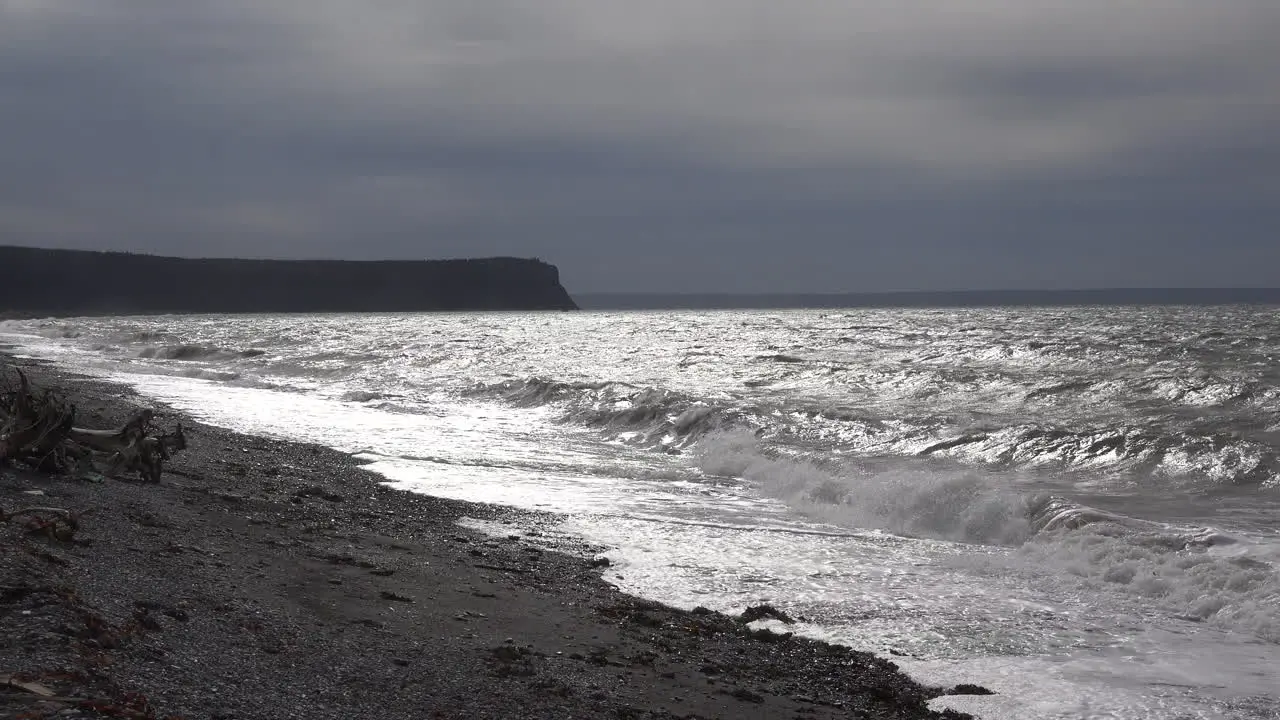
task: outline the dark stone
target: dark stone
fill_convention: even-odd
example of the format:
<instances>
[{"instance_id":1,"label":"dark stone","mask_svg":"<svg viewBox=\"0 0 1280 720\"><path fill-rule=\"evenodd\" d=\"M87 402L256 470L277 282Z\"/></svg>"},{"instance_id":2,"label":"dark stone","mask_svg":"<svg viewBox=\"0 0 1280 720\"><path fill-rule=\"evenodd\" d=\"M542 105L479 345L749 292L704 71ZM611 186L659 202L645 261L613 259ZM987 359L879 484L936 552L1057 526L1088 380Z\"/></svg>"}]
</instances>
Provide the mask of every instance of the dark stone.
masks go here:
<instances>
[{"instance_id":1,"label":"dark stone","mask_svg":"<svg viewBox=\"0 0 1280 720\"><path fill-rule=\"evenodd\" d=\"M947 694L952 695L967 695L978 696L995 695L994 691L978 685L965 683L967 684L959 684L953 687Z\"/></svg>"},{"instance_id":2,"label":"dark stone","mask_svg":"<svg viewBox=\"0 0 1280 720\"><path fill-rule=\"evenodd\" d=\"M749 607L738 617L742 622L748 623L763 619L775 619L787 624L794 624L795 620L785 613L767 604Z\"/></svg>"}]
</instances>

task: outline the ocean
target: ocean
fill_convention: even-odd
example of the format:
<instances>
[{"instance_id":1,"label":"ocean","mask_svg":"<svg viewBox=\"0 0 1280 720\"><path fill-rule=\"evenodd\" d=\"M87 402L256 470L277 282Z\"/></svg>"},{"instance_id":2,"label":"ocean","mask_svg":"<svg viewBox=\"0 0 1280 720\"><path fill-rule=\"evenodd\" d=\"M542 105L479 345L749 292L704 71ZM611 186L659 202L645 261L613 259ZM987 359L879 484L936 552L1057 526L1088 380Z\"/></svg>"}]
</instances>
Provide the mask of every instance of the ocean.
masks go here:
<instances>
[{"instance_id":1,"label":"ocean","mask_svg":"<svg viewBox=\"0 0 1280 720\"><path fill-rule=\"evenodd\" d=\"M629 592L676 605L734 611L765 601L801 619L798 632L886 655L924 683L980 682L999 694L937 701L984 718L1280 718L1280 309L1260 306L1128 307L118 317L0 322L0 341L70 369L117 380L214 424L249 433L324 444L356 454L394 485L415 492L548 511L562 518L555 531L607 546L606 578Z\"/></svg>"}]
</instances>

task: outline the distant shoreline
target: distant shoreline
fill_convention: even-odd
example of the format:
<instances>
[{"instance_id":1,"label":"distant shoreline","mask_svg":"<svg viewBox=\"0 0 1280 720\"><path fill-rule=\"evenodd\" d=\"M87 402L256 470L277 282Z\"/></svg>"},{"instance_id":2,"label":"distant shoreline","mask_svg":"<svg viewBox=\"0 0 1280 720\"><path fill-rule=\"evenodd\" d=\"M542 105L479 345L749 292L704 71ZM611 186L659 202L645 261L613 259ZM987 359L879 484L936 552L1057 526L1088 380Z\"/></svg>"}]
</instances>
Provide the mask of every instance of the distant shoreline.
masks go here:
<instances>
[{"instance_id":1,"label":"distant shoreline","mask_svg":"<svg viewBox=\"0 0 1280 720\"><path fill-rule=\"evenodd\" d=\"M772 293L750 294L720 293L574 293L573 297L583 310L740 309L974 308L983 307L1037 307L1171 305L1280 305L1280 288L1114 288L1110 289L1051 290L910 291L865 293Z\"/></svg>"},{"instance_id":2,"label":"distant shoreline","mask_svg":"<svg viewBox=\"0 0 1280 720\"><path fill-rule=\"evenodd\" d=\"M121 253L0 246L0 309L39 315L91 315L245 313L399 312L498 310L573 310L578 308L560 283L558 268L535 258L498 257L439 260L376 261L197 259Z\"/></svg>"}]
</instances>

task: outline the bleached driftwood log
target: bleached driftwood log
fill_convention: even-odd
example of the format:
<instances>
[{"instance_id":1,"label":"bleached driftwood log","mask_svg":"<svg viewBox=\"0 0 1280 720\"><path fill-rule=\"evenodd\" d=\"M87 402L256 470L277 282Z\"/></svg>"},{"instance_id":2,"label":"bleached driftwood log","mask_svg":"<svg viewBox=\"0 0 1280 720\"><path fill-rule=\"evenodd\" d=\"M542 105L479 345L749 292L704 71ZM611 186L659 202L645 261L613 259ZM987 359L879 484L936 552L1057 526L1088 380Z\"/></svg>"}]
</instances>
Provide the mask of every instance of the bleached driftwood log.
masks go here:
<instances>
[{"instance_id":1,"label":"bleached driftwood log","mask_svg":"<svg viewBox=\"0 0 1280 720\"><path fill-rule=\"evenodd\" d=\"M73 465L105 460L107 466L103 474L112 475L122 471L130 471L151 482L159 482L164 463L176 451L186 448L186 440L181 424L172 433L156 434L153 429L154 411L142 409L119 428L104 430L75 427L75 405L67 405L52 391L34 391L23 371L17 370L19 381L17 388L0 398L0 460L19 460L48 471L64 471Z\"/></svg>"}]
</instances>

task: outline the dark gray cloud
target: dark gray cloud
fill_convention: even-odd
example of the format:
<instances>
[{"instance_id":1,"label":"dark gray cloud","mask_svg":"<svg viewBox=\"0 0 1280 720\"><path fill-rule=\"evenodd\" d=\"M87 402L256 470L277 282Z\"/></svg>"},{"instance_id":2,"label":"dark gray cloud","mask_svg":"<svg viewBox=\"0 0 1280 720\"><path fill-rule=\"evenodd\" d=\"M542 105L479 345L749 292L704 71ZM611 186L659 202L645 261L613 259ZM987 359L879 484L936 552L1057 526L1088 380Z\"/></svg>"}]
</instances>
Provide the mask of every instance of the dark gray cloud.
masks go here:
<instances>
[{"instance_id":1,"label":"dark gray cloud","mask_svg":"<svg viewBox=\"0 0 1280 720\"><path fill-rule=\"evenodd\" d=\"M240 0L185 4L156 0L0 0L0 241L63 247L126 249L192 255L372 258L512 254L556 261L570 290L814 291L1132 285L1272 285L1280 257L1280 75L1280 9L1270 0L1109 2L979 1L945 7L924 3L783 3L746 0L615 2Z\"/></svg>"}]
</instances>

